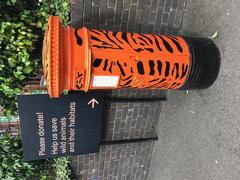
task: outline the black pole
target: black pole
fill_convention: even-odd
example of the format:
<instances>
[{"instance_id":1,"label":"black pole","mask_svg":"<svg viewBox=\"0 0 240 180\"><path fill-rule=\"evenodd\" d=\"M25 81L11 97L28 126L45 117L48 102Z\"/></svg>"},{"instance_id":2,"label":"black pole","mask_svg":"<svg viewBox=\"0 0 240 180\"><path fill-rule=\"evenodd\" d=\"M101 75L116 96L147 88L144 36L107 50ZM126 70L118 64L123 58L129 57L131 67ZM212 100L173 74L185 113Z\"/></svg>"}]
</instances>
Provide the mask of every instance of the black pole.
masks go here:
<instances>
[{"instance_id":1,"label":"black pole","mask_svg":"<svg viewBox=\"0 0 240 180\"><path fill-rule=\"evenodd\" d=\"M154 102L166 101L167 100L166 97L156 98L116 98L106 97L104 98L107 103L113 103L111 102L118 103L126 103L131 102L129 103L140 102L138 103L151 102L149 103Z\"/></svg>"},{"instance_id":2,"label":"black pole","mask_svg":"<svg viewBox=\"0 0 240 180\"><path fill-rule=\"evenodd\" d=\"M157 141L158 139L158 138L156 135L155 137L145 138L129 139L120 140L108 141L102 141L101 140L100 145L111 145L122 144L137 143L144 142L153 141Z\"/></svg>"}]
</instances>

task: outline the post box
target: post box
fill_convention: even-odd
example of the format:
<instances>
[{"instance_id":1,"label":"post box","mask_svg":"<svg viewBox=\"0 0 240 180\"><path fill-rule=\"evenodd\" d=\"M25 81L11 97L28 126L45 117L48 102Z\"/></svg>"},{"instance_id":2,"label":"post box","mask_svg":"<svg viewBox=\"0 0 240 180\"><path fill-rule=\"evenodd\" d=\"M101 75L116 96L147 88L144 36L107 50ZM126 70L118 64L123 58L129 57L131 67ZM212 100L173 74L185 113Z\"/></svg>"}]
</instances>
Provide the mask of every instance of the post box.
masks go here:
<instances>
[{"instance_id":1,"label":"post box","mask_svg":"<svg viewBox=\"0 0 240 180\"><path fill-rule=\"evenodd\" d=\"M169 35L159 35L132 33L116 32L103 30L89 29L85 27L77 29L68 26L64 27L57 16L50 16L45 34L42 53L44 74L48 90L50 97L58 97L65 90L76 90L87 91L92 90L136 88L163 89L201 89L208 88L217 78L220 66L220 53L216 45L212 40L205 38L194 38Z\"/></svg>"}]
</instances>

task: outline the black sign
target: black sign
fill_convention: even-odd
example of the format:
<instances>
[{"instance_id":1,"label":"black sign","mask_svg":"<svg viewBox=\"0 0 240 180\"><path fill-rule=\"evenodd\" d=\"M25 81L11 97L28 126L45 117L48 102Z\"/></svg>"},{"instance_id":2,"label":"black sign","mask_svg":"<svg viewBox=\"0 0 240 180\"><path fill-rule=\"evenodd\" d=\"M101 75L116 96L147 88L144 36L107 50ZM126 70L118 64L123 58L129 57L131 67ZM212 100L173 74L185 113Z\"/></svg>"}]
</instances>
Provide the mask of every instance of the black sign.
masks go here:
<instances>
[{"instance_id":1,"label":"black sign","mask_svg":"<svg viewBox=\"0 0 240 180\"><path fill-rule=\"evenodd\" d=\"M20 121L21 133L23 148L24 160L33 160L56 157L63 156L67 156L91 153L99 152L100 140L100 128L102 119L103 105L103 93L89 93L75 93L61 96L60 98L54 99L50 99L48 95L28 95L18 96L18 100Z\"/></svg>"}]
</instances>

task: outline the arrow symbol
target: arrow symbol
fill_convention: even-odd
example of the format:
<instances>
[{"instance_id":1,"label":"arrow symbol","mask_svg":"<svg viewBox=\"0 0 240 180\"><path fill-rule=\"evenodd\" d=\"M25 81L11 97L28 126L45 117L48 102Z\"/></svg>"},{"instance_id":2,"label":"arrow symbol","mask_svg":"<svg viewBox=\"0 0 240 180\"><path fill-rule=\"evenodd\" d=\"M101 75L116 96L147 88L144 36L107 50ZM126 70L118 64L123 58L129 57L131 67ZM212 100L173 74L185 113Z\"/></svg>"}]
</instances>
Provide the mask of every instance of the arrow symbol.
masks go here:
<instances>
[{"instance_id":1,"label":"arrow symbol","mask_svg":"<svg viewBox=\"0 0 240 180\"><path fill-rule=\"evenodd\" d=\"M95 106L95 104L99 104L97 100L94 98L92 98L88 103L89 106L91 103L93 109Z\"/></svg>"}]
</instances>

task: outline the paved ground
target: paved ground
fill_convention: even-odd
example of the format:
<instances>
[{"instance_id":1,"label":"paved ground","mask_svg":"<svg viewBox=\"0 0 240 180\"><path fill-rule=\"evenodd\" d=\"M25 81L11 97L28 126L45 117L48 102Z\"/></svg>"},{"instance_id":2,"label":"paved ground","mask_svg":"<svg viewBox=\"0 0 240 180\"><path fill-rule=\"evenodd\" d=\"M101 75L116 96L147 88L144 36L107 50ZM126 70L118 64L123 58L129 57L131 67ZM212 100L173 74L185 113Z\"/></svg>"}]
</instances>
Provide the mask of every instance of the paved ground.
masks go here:
<instances>
[{"instance_id":1,"label":"paved ground","mask_svg":"<svg viewBox=\"0 0 240 180\"><path fill-rule=\"evenodd\" d=\"M164 105L158 128L159 140L154 150L149 176L149 180L240 180L240 79L240 9L240 0L188 0L186 12L184 18L182 34L187 35L211 36L216 30L220 34L215 40L221 51L222 61L220 75L215 84L209 89L201 91L177 92L168 92L168 101Z\"/></svg>"}]
</instances>

